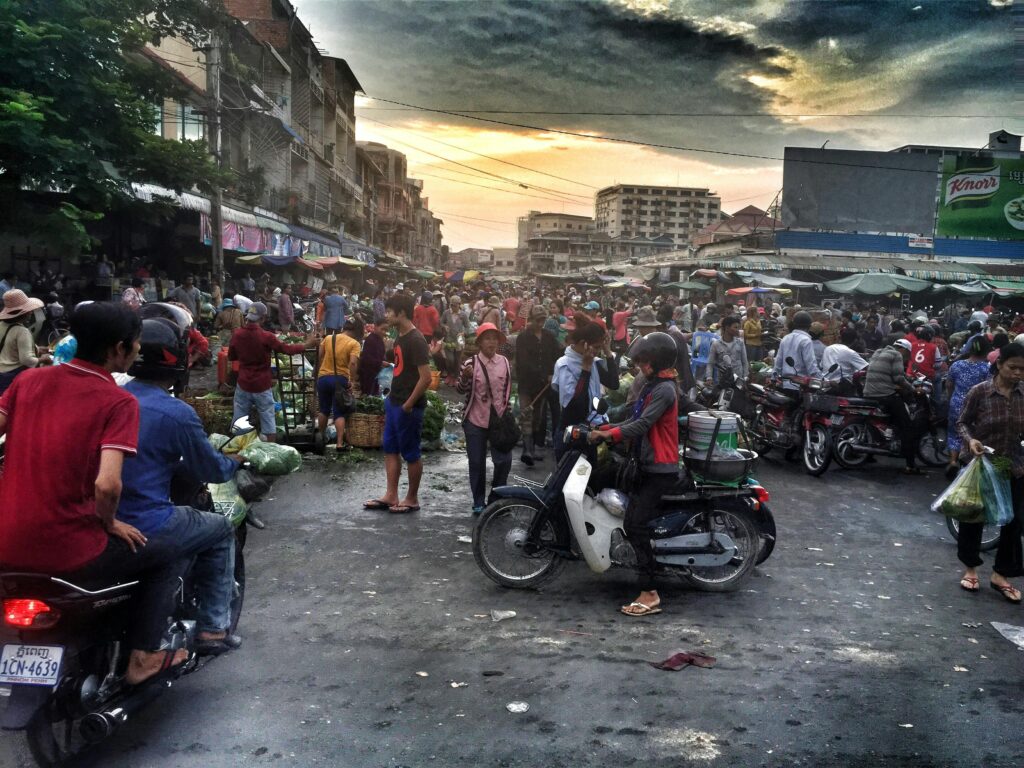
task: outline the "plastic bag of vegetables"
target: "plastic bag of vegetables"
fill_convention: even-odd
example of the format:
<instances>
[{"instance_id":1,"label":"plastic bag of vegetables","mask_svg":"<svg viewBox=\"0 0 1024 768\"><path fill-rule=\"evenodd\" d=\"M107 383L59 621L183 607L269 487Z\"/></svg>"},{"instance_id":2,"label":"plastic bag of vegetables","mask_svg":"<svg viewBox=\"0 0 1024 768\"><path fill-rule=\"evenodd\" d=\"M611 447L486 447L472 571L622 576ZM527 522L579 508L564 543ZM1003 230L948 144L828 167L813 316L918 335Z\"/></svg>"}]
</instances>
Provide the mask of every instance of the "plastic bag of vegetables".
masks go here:
<instances>
[{"instance_id":1,"label":"plastic bag of vegetables","mask_svg":"<svg viewBox=\"0 0 1024 768\"><path fill-rule=\"evenodd\" d=\"M284 475L298 470L301 465L301 455L294 447L259 441L251 444L241 451L240 455L252 464L253 468L259 473L273 475Z\"/></svg>"}]
</instances>

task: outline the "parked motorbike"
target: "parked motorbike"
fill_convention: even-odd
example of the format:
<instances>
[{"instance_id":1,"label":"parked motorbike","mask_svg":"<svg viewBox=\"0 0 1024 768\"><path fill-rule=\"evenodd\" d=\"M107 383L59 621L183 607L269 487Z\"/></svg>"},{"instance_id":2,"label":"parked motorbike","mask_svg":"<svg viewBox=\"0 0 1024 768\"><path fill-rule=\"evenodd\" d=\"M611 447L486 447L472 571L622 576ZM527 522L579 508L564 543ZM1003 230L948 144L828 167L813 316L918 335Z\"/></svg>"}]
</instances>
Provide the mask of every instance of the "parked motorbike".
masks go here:
<instances>
[{"instance_id":1,"label":"parked motorbike","mask_svg":"<svg viewBox=\"0 0 1024 768\"><path fill-rule=\"evenodd\" d=\"M833 418L834 423L831 438L834 445L834 455L837 463L844 468L856 468L862 466L873 455L898 457L902 455L901 443L888 412L874 401L861 398L848 398L839 407ZM949 458L945 438L940 432L932 416L930 401L932 382L923 376L917 376L913 382L916 394L908 405L911 418L916 424L920 437L916 451L919 459L928 466L938 467L947 464Z\"/></svg>"},{"instance_id":2,"label":"parked motorbike","mask_svg":"<svg viewBox=\"0 0 1024 768\"><path fill-rule=\"evenodd\" d=\"M139 580L91 590L58 577L33 573L0 573L3 622L0 626L0 684L11 685L9 702L0 719L2 730L24 731L32 757L41 768L61 767L114 733L180 677L198 671L214 657L195 657L197 596L190 568L183 577L175 601L175 609L164 637L163 649L190 651L190 660L136 686L124 682L130 652L125 643L126 629L134 618L132 607ZM230 633L237 629L245 593L244 549L252 488L258 494L261 484L239 470L235 495L228 500L213 487L177 487L172 494L176 503L186 503L227 516L235 527L235 593L232 601ZM186 495L198 490L199 498Z\"/></svg>"},{"instance_id":3,"label":"parked motorbike","mask_svg":"<svg viewBox=\"0 0 1024 768\"><path fill-rule=\"evenodd\" d=\"M622 523L629 497L603 481L617 476L615 454L602 446L597 451L588 443L589 425L567 427L563 438L567 449L544 485L517 478L522 484L493 489L496 498L479 517L473 533L473 551L478 566L492 580L506 588L536 588L552 580L568 560L583 559L594 573L603 573L613 566L635 568L635 551L625 535ZM767 504L770 494L749 476L736 487L710 484L681 483L678 493L662 497L664 514L648 523L656 559L663 571L681 577L704 591L729 591L740 587L756 565L770 555L776 538L775 523Z\"/></svg>"},{"instance_id":4,"label":"parked motorbike","mask_svg":"<svg viewBox=\"0 0 1024 768\"><path fill-rule=\"evenodd\" d=\"M713 386L709 386L703 381L696 381L696 402L709 410L724 411L729 411L737 414L744 418L751 418L754 413L754 407L746 395L747 383L745 379L737 378L733 369L730 356L724 354L721 365L716 366L716 381Z\"/></svg>"}]
</instances>

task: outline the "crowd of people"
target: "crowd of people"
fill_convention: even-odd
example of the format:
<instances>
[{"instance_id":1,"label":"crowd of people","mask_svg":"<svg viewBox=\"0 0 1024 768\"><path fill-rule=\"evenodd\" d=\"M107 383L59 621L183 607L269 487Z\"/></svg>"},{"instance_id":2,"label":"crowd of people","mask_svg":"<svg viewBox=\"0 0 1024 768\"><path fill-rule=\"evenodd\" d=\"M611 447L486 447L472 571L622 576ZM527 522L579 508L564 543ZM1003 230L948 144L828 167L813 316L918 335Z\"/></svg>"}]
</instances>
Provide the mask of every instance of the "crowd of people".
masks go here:
<instances>
[{"instance_id":1,"label":"crowd of people","mask_svg":"<svg viewBox=\"0 0 1024 768\"><path fill-rule=\"evenodd\" d=\"M137 434L147 434L147 412L164 425L176 411L145 384L147 375L162 393L208 355L206 332L218 334L234 366L234 417L257 414L262 439L276 439L271 362L275 351L291 355L317 350L317 429L324 434L333 420L338 450L346 450L346 422L361 395L384 396L385 490L363 506L405 514L420 510L419 487L423 472L421 432L433 365L442 379L465 398L462 422L474 515L493 498L487 490L507 483L516 448L495 439L502 420L515 411L522 434L519 462L531 466L562 455L561 426L587 421L596 426L595 439L642 443L644 488L660 489L668 464L677 465L675 431L665 425L693 406L698 388L763 376L794 374L824 379L851 392L863 374L863 394L886 406L903 438L907 472L915 475L913 423L905 406L922 380L934 385L933 399L949 409L950 477L981 441L990 441L1023 419L1024 315L997 311L994 307L947 307L938 312L891 311L886 305L833 301L812 308L751 294L742 301L716 303L671 292L535 285L360 282L357 286L327 285L318 293L245 274L226 296L217 282L201 288L188 276L160 304L174 311L152 312L143 290L144 278L134 277L117 302L82 302L71 315L71 331L77 347L60 377L25 373L55 362L31 330L37 312L47 304L5 281L0 328L0 410L11 450L29 438L13 422L50 385L72 389L87 375L110 383L110 374L132 371L142 382L124 390L142 413L142 425L119 416L117 434L95 433L95 461L84 468L111 486L124 460L139 449ZM99 516L71 569L76 573L111 546L137 546L159 535L172 516L154 526L143 513L115 517L114 508ZM1020 571L1019 536L1009 536L992 582L1009 600L1021 597L1004 579ZM657 612L660 602L650 583L650 568L645 568L641 596L622 610L631 616ZM977 550L971 528L961 542L965 590L976 584ZM173 663L153 655L151 633L137 641L141 676L154 664ZM237 642L224 636L222 610L213 610L204 632L212 645ZM616 392L619 405L608 415L594 411L594 398ZM214 478L231 470L197 451L195 460ZM632 503L626 528L642 525L644 510ZM212 545L199 534L182 539L205 551ZM1003 438L997 447L1018 457L1020 447ZM45 436L45 427L24 416L20 423ZM46 504L83 504L84 499L47 498ZM4 505L22 493L5 482ZM161 369L160 352L175 360L175 371ZM128 401L103 390L113 409ZM1024 503L1022 486L1014 480L1014 501ZM399 493L403 463L407 476L407 492ZM183 413L177 415L194 431L197 421ZM160 472L151 472L154 488L165 482ZM488 452L494 466L489 485L486 478ZM27 561L21 565L54 567L56 563ZM183 355L170 354L181 337ZM135 364L141 338L143 363ZM15 537L31 536L15 526Z\"/></svg>"}]
</instances>

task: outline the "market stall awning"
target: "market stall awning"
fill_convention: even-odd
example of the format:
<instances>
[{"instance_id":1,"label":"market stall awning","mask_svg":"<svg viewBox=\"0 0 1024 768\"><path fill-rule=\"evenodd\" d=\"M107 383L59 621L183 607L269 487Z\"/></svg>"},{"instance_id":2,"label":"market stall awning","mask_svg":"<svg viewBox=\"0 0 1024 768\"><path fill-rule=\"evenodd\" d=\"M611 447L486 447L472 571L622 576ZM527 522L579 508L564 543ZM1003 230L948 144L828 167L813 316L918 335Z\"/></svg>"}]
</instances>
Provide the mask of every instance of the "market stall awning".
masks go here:
<instances>
[{"instance_id":1,"label":"market stall awning","mask_svg":"<svg viewBox=\"0 0 1024 768\"><path fill-rule=\"evenodd\" d=\"M973 281L962 284L935 284L931 290L935 293L954 292L964 295L979 296L993 293L993 289L981 281Z\"/></svg>"},{"instance_id":2,"label":"market stall awning","mask_svg":"<svg viewBox=\"0 0 1024 768\"><path fill-rule=\"evenodd\" d=\"M333 236L323 233L317 232L295 224L289 224L292 235L308 243L308 248L303 248L303 256L307 253L317 256L328 257L340 257L342 253L341 243Z\"/></svg>"},{"instance_id":3,"label":"market stall awning","mask_svg":"<svg viewBox=\"0 0 1024 768\"><path fill-rule=\"evenodd\" d=\"M877 273L858 273L845 278L826 282L825 285L828 290L838 293L856 293L868 295L886 295L905 291L912 292L918 292L930 289L933 284L927 281L902 275L875 272Z\"/></svg>"},{"instance_id":4,"label":"market stall awning","mask_svg":"<svg viewBox=\"0 0 1024 768\"><path fill-rule=\"evenodd\" d=\"M744 271L736 271L736 275L740 277L743 282L748 283L757 283L762 286L773 287L805 288L821 288L821 283L796 280L789 278L764 274L763 273Z\"/></svg>"},{"instance_id":5,"label":"market stall awning","mask_svg":"<svg viewBox=\"0 0 1024 768\"><path fill-rule=\"evenodd\" d=\"M659 288L675 289L687 291L711 291L712 289L710 285L697 281L689 280L691 281L673 282L658 285Z\"/></svg>"},{"instance_id":6,"label":"market stall awning","mask_svg":"<svg viewBox=\"0 0 1024 768\"><path fill-rule=\"evenodd\" d=\"M325 266L318 261L319 260L304 258L299 258L290 263L315 271L323 271Z\"/></svg>"},{"instance_id":7,"label":"market stall awning","mask_svg":"<svg viewBox=\"0 0 1024 768\"><path fill-rule=\"evenodd\" d=\"M787 294L792 293L790 289L778 287L750 286L745 287L733 288L726 290L726 295L732 295L763 294L771 293L782 294Z\"/></svg>"}]
</instances>

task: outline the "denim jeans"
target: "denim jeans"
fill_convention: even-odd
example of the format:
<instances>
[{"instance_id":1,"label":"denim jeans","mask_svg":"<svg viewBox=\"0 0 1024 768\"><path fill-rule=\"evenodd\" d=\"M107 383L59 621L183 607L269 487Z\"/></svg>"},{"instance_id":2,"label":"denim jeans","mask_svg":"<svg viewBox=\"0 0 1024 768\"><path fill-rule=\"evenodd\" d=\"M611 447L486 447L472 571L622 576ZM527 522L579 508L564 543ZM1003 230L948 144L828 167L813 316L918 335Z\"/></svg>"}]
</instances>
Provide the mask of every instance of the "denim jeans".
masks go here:
<instances>
[{"instance_id":1,"label":"denim jeans","mask_svg":"<svg viewBox=\"0 0 1024 768\"><path fill-rule=\"evenodd\" d=\"M255 406L259 415L259 426L261 435L275 435L277 430L275 419L275 409L272 389L257 393L247 392L236 386L233 402L233 421L245 416L249 416Z\"/></svg>"},{"instance_id":2,"label":"denim jeans","mask_svg":"<svg viewBox=\"0 0 1024 768\"><path fill-rule=\"evenodd\" d=\"M488 444L488 431L473 424L468 419L463 422L469 466L470 485L473 496L473 508L485 506L486 476L486 459ZM506 484L512 463L512 451L498 451L492 444L491 453L494 469L492 488Z\"/></svg>"},{"instance_id":3,"label":"denim jeans","mask_svg":"<svg viewBox=\"0 0 1024 768\"><path fill-rule=\"evenodd\" d=\"M235 543L234 528L228 519L223 516L186 507L175 507L173 515L161 530L148 536L147 544L138 551L143 560L152 558L154 562L195 558L191 577L199 600L198 630L202 632L218 632L226 630L230 624L230 607L234 589L234 563Z\"/></svg>"}]
</instances>

